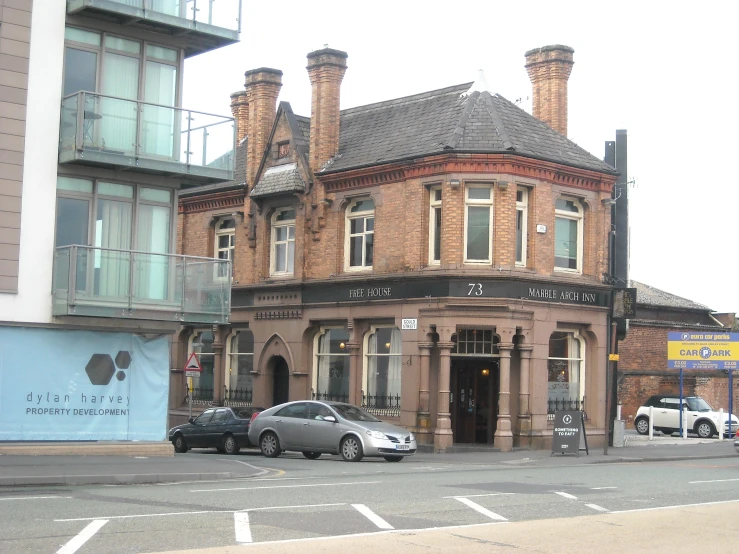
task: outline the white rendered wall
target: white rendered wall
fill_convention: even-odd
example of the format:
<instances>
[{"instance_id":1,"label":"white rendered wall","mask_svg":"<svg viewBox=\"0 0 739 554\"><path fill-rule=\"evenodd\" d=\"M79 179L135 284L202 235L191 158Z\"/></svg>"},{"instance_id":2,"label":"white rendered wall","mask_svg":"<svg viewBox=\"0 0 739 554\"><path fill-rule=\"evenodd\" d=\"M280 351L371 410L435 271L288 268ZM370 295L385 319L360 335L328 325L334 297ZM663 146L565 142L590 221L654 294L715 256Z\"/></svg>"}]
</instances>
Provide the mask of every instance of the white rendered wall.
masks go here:
<instances>
[{"instance_id":1,"label":"white rendered wall","mask_svg":"<svg viewBox=\"0 0 739 554\"><path fill-rule=\"evenodd\" d=\"M0 293L0 321L47 323L51 321L51 288L54 245L59 124L62 82L64 37L66 2L59 0L34 0L32 13L23 182L18 287L18 294Z\"/></svg>"}]
</instances>

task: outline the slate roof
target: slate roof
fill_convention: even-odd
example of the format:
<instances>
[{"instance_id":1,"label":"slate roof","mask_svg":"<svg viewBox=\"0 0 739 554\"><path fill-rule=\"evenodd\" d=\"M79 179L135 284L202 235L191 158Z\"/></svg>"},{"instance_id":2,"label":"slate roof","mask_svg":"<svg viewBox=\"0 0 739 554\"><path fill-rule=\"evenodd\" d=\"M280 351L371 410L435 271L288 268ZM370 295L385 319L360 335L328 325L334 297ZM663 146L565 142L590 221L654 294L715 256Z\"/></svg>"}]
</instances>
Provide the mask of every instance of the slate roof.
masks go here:
<instances>
[{"instance_id":1,"label":"slate roof","mask_svg":"<svg viewBox=\"0 0 739 554\"><path fill-rule=\"evenodd\" d=\"M651 305L652 306L705 311L710 312L711 310L706 306L695 302L669 293L639 282L631 280L631 286L637 289L637 304Z\"/></svg>"},{"instance_id":2,"label":"slate roof","mask_svg":"<svg viewBox=\"0 0 739 554\"><path fill-rule=\"evenodd\" d=\"M618 174L614 169L528 113L499 95L477 91L467 94L472 82L447 88L341 111L340 117L340 136L339 153L322 171L329 173L410 158L417 156L448 152L481 153L509 153L610 174Z\"/></svg>"},{"instance_id":3,"label":"slate roof","mask_svg":"<svg viewBox=\"0 0 739 554\"><path fill-rule=\"evenodd\" d=\"M264 172L259 181L250 194L251 197L256 198L273 194L278 194L294 192L303 192L305 189L305 184L296 163L291 163L270 167Z\"/></svg>"}]
</instances>

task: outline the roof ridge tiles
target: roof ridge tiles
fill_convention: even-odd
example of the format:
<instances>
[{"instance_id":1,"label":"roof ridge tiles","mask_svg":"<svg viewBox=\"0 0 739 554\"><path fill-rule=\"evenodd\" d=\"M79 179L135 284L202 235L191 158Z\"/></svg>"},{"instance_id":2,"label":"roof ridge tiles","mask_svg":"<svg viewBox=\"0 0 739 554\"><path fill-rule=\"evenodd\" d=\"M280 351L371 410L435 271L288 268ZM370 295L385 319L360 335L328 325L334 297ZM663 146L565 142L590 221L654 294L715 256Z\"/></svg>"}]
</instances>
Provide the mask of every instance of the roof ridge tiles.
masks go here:
<instances>
[{"instance_id":1,"label":"roof ridge tiles","mask_svg":"<svg viewBox=\"0 0 739 554\"><path fill-rule=\"evenodd\" d=\"M377 109L381 109L390 106L408 104L425 100L435 97L454 94L459 94L460 91L467 91L473 83L464 83L466 84L456 85L412 95L397 98L351 108L345 109L340 112L342 116L368 112Z\"/></svg>"}]
</instances>

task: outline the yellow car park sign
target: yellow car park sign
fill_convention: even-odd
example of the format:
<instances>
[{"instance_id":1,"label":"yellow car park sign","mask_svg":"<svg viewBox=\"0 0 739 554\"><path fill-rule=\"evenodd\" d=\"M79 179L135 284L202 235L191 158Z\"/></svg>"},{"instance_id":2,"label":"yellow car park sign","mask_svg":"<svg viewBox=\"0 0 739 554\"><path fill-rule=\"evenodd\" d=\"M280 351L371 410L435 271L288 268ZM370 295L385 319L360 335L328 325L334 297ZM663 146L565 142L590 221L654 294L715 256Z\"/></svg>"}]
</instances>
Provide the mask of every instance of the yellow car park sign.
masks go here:
<instances>
[{"instance_id":1,"label":"yellow car park sign","mask_svg":"<svg viewBox=\"0 0 739 554\"><path fill-rule=\"evenodd\" d=\"M695 332L668 332L668 368L696 369L736 369L739 362L739 333Z\"/></svg>"}]
</instances>

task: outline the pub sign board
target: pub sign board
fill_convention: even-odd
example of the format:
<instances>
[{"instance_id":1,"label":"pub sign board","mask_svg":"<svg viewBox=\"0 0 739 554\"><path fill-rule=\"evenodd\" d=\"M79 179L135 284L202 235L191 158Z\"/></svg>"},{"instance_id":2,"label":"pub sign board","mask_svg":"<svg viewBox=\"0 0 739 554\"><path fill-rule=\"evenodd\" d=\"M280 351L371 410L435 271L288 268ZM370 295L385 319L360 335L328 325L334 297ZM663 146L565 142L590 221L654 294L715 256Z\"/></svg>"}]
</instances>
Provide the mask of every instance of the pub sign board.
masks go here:
<instances>
[{"instance_id":1,"label":"pub sign board","mask_svg":"<svg viewBox=\"0 0 739 554\"><path fill-rule=\"evenodd\" d=\"M571 454L573 453L579 456L579 452L584 449L588 455L587 439L585 434L584 421L584 414L580 411L557 411L555 414L552 443L552 453ZM584 442L584 447L581 446L581 442Z\"/></svg>"}]
</instances>

